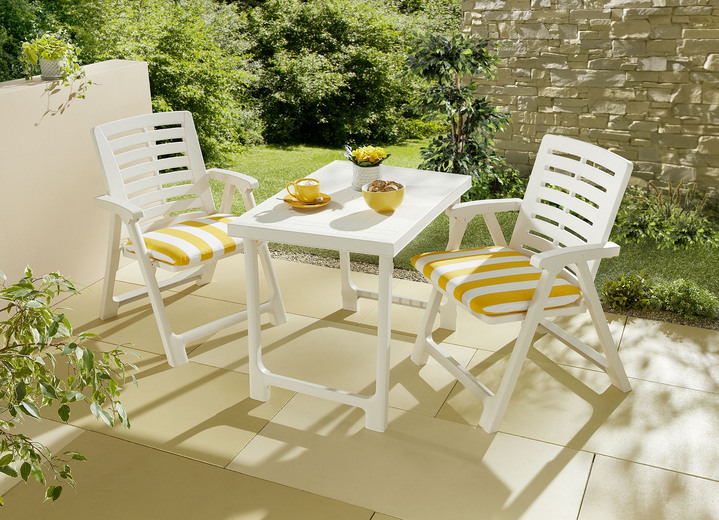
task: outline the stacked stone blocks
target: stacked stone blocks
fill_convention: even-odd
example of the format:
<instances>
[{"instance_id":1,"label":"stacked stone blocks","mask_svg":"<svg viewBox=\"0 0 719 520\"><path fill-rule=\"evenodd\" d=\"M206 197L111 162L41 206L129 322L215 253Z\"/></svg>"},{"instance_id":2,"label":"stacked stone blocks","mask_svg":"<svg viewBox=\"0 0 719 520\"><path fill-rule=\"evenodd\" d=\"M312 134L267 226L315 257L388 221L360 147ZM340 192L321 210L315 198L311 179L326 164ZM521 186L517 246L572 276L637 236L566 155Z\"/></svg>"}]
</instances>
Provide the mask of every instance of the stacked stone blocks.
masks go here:
<instances>
[{"instance_id":1,"label":"stacked stone blocks","mask_svg":"<svg viewBox=\"0 0 719 520\"><path fill-rule=\"evenodd\" d=\"M546 132L573 136L613 150L635 163L635 183L697 182L702 190L719 198L719 0L464 0L465 30L484 38L509 43L498 50L502 60L495 79L482 81L483 93L492 96L499 107L511 114L514 123L497 137L496 144L510 162L524 173L529 173L540 140Z\"/></svg>"}]
</instances>

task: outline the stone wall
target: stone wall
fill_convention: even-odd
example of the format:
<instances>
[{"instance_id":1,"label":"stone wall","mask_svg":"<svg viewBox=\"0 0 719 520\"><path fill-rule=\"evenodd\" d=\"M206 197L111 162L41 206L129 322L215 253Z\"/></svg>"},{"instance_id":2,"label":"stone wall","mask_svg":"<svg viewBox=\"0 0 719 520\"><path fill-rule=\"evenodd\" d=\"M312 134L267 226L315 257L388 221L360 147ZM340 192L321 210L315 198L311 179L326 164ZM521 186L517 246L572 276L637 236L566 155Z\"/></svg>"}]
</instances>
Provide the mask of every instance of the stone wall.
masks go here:
<instances>
[{"instance_id":1,"label":"stone wall","mask_svg":"<svg viewBox=\"0 0 719 520\"><path fill-rule=\"evenodd\" d=\"M511 164L528 174L540 140L546 132L573 136L608 148L635 162L634 179L641 184L651 180L696 182L714 197L719 196L719 0L463 0L465 29L483 38L511 42L511 46L499 50L502 60L496 79L484 82L483 90L514 118L511 128L499 135L496 143Z\"/></svg>"}]
</instances>

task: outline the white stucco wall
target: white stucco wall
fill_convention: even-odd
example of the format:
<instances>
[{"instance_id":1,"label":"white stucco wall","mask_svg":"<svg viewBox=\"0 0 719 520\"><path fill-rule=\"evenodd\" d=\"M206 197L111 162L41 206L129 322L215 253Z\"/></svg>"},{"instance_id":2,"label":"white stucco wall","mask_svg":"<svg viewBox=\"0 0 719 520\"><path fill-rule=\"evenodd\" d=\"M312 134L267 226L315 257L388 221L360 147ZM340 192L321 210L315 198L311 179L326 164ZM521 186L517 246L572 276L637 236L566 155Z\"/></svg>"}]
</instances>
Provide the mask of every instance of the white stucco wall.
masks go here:
<instances>
[{"instance_id":1,"label":"white stucco wall","mask_svg":"<svg viewBox=\"0 0 719 520\"><path fill-rule=\"evenodd\" d=\"M107 245L109 214L94 205L94 197L106 193L90 130L98 124L152 111L147 66L144 62L112 60L85 66L86 75L93 83L87 91L85 99L71 98L73 90L56 82L42 81L39 76L29 81L23 79L0 83L0 269L14 282L20 278L26 265L30 265L37 275L58 270L79 284L89 284L103 277Z\"/></svg>"}]
</instances>

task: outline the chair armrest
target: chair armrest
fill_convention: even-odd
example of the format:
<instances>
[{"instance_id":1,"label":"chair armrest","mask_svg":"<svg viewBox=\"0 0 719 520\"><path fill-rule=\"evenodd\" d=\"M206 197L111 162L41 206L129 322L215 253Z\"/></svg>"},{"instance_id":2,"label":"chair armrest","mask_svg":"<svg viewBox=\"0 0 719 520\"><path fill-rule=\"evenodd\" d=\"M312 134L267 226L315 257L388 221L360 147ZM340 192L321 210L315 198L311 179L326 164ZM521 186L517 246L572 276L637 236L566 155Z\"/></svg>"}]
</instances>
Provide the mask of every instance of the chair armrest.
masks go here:
<instances>
[{"instance_id":1,"label":"chair armrest","mask_svg":"<svg viewBox=\"0 0 719 520\"><path fill-rule=\"evenodd\" d=\"M620 251L620 246L612 242L608 242L604 244L588 244L577 246L573 246L547 251L533 255L530 259L530 264L540 269L546 269L552 271L559 271L566 266L579 263L617 256Z\"/></svg>"},{"instance_id":2,"label":"chair armrest","mask_svg":"<svg viewBox=\"0 0 719 520\"><path fill-rule=\"evenodd\" d=\"M465 202L456 204L446 210L446 214L451 217L466 219L471 219L478 215L483 215L511 211L518 211L523 200L514 198L516 199L491 199Z\"/></svg>"},{"instance_id":3,"label":"chair armrest","mask_svg":"<svg viewBox=\"0 0 719 520\"><path fill-rule=\"evenodd\" d=\"M259 183L257 179L248 175L224 169L212 168L207 170L208 175L212 178L221 181L232 184L243 190L247 190L248 189L253 190L259 187Z\"/></svg>"},{"instance_id":4,"label":"chair armrest","mask_svg":"<svg viewBox=\"0 0 719 520\"><path fill-rule=\"evenodd\" d=\"M106 194L95 198L96 204L101 207L118 215L126 223L130 223L141 219L144 215L143 209L131 202L112 198Z\"/></svg>"},{"instance_id":5,"label":"chair armrest","mask_svg":"<svg viewBox=\"0 0 719 520\"><path fill-rule=\"evenodd\" d=\"M447 249L454 250L459 248L468 224L474 217L482 215L495 245L506 247L507 243L496 217L496 212L519 211L522 199L489 199L455 204L444 212L450 217L450 234Z\"/></svg>"}]
</instances>

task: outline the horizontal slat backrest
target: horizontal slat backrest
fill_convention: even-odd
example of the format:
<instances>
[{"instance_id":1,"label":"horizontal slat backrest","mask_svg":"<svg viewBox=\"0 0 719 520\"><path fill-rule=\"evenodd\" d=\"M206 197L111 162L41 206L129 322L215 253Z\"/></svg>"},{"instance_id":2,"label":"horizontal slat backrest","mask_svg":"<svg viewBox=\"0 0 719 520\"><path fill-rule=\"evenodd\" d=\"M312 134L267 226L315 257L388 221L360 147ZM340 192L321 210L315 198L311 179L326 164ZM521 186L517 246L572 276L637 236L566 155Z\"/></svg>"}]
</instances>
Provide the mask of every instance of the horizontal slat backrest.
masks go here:
<instances>
[{"instance_id":1,"label":"horizontal slat backrest","mask_svg":"<svg viewBox=\"0 0 719 520\"><path fill-rule=\"evenodd\" d=\"M514 249L522 250L530 256L535 253L575 245L604 243L608 240L615 218L633 168L631 162L603 148L563 136L546 135L543 139L533 168L510 245ZM593 276L596 273L599 263L595 262L589 266Z\"/></svg>"},{"instance_id":2,"label":"horizontal slat backrest","mask_svg":"<svg viewBox=\"0 0 719 520\"><path fill-rule=\"evenodd\" d=\"M133 117L98 126L93 131L98 152L103 167L108 193L111 197L133 202L145 211L145 219L141 224L142 228L155 227L158 220L171 221L177 212L193 210L206 214L213 213L215 209L204 163L191 114L187 112L166 112Z\"/></svg>"}]
</instances>

